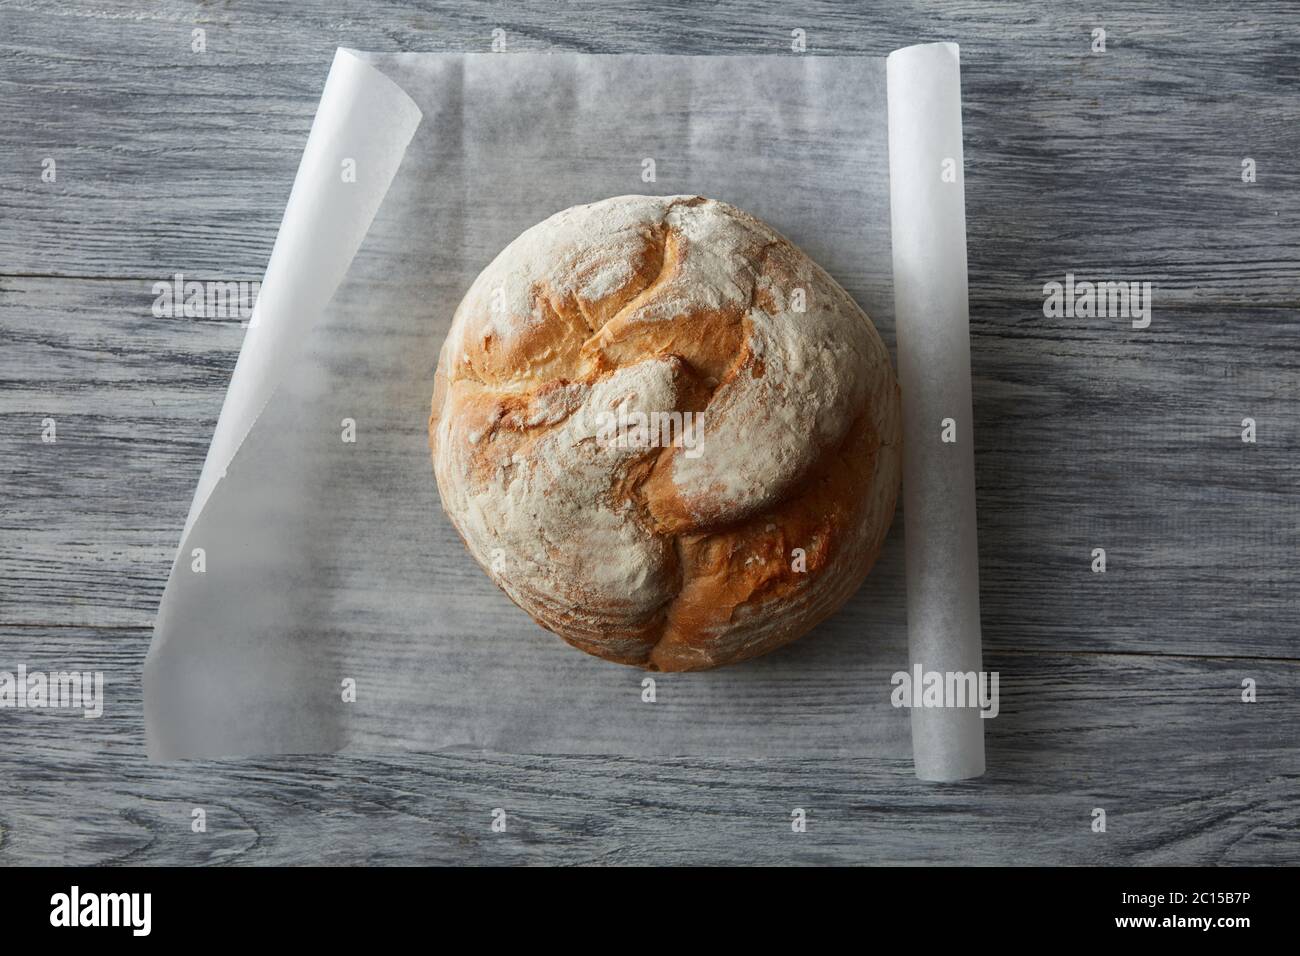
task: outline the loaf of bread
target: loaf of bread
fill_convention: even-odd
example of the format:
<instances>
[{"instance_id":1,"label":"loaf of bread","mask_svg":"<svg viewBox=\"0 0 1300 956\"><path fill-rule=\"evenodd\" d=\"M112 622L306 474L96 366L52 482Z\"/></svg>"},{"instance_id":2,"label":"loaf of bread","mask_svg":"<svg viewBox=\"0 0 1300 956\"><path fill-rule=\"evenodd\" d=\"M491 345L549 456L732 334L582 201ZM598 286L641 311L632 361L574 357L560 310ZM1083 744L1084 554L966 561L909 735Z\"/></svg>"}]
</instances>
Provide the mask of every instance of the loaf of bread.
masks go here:
<instances>
[{"instance_id":1,"label":"loaf of bread","mask_svg":"<svg viewBox=\"0 0 1300 956\"><path fill-rule=\"evenodd\" d=\"M443 507L474 558L506 594L538 623L586 653L659 672L699 670L746 660L791 642L838 609L860 585L879 553L893 516L900 479L901 429L899 391L887 351L868 317L828 274L767 224L731 206L697 196L622 196L562 211L521 234L477 277L456 312L436 370L429 438Z\"/></svg>"}]
</instances>

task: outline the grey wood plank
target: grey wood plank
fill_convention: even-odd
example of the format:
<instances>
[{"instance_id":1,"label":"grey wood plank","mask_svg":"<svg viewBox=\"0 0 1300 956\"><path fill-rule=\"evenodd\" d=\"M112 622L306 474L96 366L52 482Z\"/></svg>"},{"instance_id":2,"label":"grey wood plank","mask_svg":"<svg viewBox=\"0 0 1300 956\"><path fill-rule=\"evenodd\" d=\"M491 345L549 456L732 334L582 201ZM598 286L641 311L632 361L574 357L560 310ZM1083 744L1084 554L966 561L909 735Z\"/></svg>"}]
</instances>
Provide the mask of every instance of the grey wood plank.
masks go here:
<instances>
[{"instance_id":1,"label":"grey wood plank","mask_svg":"<svg viewBox=\"0 0 1300 956\"><path fill-rule=\"evenodd\" d=\"M18 634L16 650L30 668L103 668L109 697L103 718L88 720L67 712L0 710L0 863L707 863L729 858L759 863L1293 863L1300 816L1300 755L1283 729L1300 717L1300 666L1292 662L1231 661L1100 654L994 654L988 663L1002 672L1002 714L988 723L989 776L977 782L937 786L916 782L907 757L743 762L506 756L464 753L319 756L150 764L143 759L139 673L149 634L142 629L32 628ZM790 811L807 809L812 824L805 835L790 832ZM1258 681L1258 703L1239 702L1241 677ZM208 813L208 833L190 832L191 810L198 805ZM490 832L491 811L500 806L509 815L506 835ZM1107 833L1090 831L1095 807L1107 810Z\"/></svg>"},{"instance_id":2,"label":"grey wood plank","mask_svg":"<svg viewBox=\"0 0 1300 956\"><path fill-rule=\"evenodd\" d=\"M1293 490L1300 478L1300 423L1294 414L1300 373L1277 348L1289 333L1286 310L1253 310L1260 341L1251 342L1223 331L1238 318L1228 308L1179 312L1176 331L1153 333L1152 344L1078 322L1068 333L985 337L974 351L978 495L981 518L982 606L988 648L1113 651L1297 658L1300 516ZM0 623L150 626L243 332L238 321L151 317L151 283L137 280L47 280L20 277L0 280L0 323L7 332L7 360L0 372L0 473L8 477L0 517L0 595ZM874 576L885 600L898 590L900 549L893 547ZM1244 445L1238 432L1243 414L1259 421L1259 442ZM468 561L463 572L439 577L449 588L479 581ZM41 443L41 421L57 421L59 442ZM1094 547L1107 549L1108 571L1091 572ZM484 613L516 613L504 601Z\"/></svg>"},{"instance_id":3,"label":"grey wood plank","mask_svg":"<svg viewBox=\"0 0 1300 956\"><path fill-rule=\"evenodd\" d=\"M692 53L787 52L792 27L807 29L811 54L883 53L911 41L954 38L962 41L972 293L974 300L1036 299L1042 282L1065 271L1132 275L1158 282L1162 303L1294 303L1300 182L1288 172L1300 141L1294 78L1300 69L1287 3L1253 3L1249 17L1209 4L1148 2L1097 17L1039 1L1000 4L992 17L984 4L812 5L802 14L758 4L574 7L541 3L498 7L441 2L369 4L362 16L316 0L287 8L263 2L201 10L170 0L162 3L11 3L0 38L6 64L0 106L11 119L0 130L0 186L7 194L7 214L0 222L0 269L11 273L157 277L177 270L208 277L255 278L264 267L332 51L339 43L380 50L487 50L495 28L506 29L508 49ZM40 161L51 155L61 164L56 185L39 181ZM1260 165L1257 184L1240 182L1240 159L1250 156ZM1090 53L1092 27L1108 29L1107 53ZM190 29L207 30L207 53L190 52Z\"/></svg>"},{"instance_id":4,"label":"grey wood plank","mask_svg":"<svg viewBox=\"0 0 1300 956\"><path fill-rule=\"evenodd\" d=\"M755 3L620 5L373 3L362 10L328 0L195 7L178 1L0 4L0 493L0 662L101 667L113 674L116 712L98 721L0 710L0 862L770 862L1259 863L1296 861L1296 395L1295 339L1300 47L1294 6L1147 2L1098 13L1055 3L811 4L797 12ZM988 666L1004 672L1004 714L990 724L990 775L975 784L919 785L897 753L843 761L760 763L416 754L287 758L155 766L142 760L138 678L152 617L241 336L237 323L153 319L147 286L180 270L195 278L256 278L263 269L334 46L389 50L482 50L501 26L512 49L695 53L784 52L794 26L807 29L811 55L884 52L912 41L955 38L962 43L983 591ZM1040 286L1066 273L1151 280L1158 289L1153 327L1139 333L1107 320L1045 320ZM60 446L33 446L44 415L60 418ZM512 831L494 837L486 825L491 807L508 807ZM1236 430L1245 414L1260 421L1260 443L1243 447ZM1260 680L1260 704L1236 702L1242 676ZM1097 804L1111 812L1108 834L1091 834L1088 813ZM210 807L209 834L190 834L189 809ZM790 834L788 811L809 807L810 833ZM1106 546L1112 569L1092 576L1086 553ZM1108 29L1107 54L1087 52L1092 27ZM40 159L58 159L59 183L40 184ZM1240 183L1242 157L1257 159L1259 182ZM194 26L207 29L208 54L188 50Z\"/></svg>"}]
</instances>

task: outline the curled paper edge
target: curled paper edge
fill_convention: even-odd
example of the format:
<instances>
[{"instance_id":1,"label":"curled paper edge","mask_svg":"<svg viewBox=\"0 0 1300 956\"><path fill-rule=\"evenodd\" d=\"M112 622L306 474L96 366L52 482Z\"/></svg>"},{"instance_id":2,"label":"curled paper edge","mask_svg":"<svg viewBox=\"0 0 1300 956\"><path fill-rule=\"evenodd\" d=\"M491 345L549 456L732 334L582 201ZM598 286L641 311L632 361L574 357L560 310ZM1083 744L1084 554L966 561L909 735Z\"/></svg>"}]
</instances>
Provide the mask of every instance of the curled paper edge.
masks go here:
<instances>
[{"instance_id":1,"label":"curled paper edge","mask_svg":"<svg viewBox=\"0 0 1300 956\"><path fill-rule=\"evenodd\" d=\"M338 290L370 228L423 116L421 110L399 85L349 49L338 49L328 74L261 287L203 467L155 621L155 627L144 670L146 749L151 761L177 757L177 746L160 738L158 670L176 626L171 609L184 602L185 589L201 586L181 570L190 536L210 499L300 352L300 348Z\"/></svg>"},{"instance_id":2,"label":"curled paper edge","mask_svg":"<svg viewBox=\"0 0 1300 956\"><path fill-rule=\"evenodd\" d=\"M910 680L917 674L980 674L982 670L963 168L959 47L953 43L933 43L899 49L887 57L887 78L892 244L898 360L904 419L904 510ZM914 686L911 722L916 776L926 781L954 781L983 775L985 768L983 721L977 706L917 707L920 688ZM940 431L944 419L954 420L956 442L942 442Z\"/></svg>"},{"instance_id":3,"label":"curled paper edge","mask_svg":"<svg viewBox=\"0 0 1300 956\"><path fill-rule=\"evenodd\" d=\"M182 546L212 491L272 395L283 370L296 353L293 347L315 325L339 286L370 227L423 115L417 105L397 84L351 50L338 47L325 84L236 365L226 395L181 538ZM341 188L344 161L353 160L356 180Z\"/></svg>"}]
</instances>

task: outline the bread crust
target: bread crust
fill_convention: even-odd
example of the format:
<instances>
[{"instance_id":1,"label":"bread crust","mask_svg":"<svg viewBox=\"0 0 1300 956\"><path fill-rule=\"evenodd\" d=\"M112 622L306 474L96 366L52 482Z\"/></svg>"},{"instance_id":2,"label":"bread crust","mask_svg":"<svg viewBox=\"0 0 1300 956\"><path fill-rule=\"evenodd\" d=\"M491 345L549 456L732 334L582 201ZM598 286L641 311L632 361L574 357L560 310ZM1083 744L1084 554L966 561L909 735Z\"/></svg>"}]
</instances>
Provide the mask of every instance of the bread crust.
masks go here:
<instances>
[{"instance_id":1,"label":"bread crust","mask_svg":"<svg viewBox=\"0 0 1300 956\"><path fill-rule=\"evenodd\" d=\"M701 670L751 659L793 641L837 610L860 585L879 555L893 517L901 473L900 393L886 348L867 315L829 275L770 226L729 205L697 196L623 196L565 210L521 234L479 275L456 311L435 375L428 439L443 507L474 559L520 608L575 647L608 660L658 671ZM609 421L617 413L636 422L636 414L696 414L698 444L650 442L634 427L623 444L610 440Z\"/></svg>"}]
</instances>

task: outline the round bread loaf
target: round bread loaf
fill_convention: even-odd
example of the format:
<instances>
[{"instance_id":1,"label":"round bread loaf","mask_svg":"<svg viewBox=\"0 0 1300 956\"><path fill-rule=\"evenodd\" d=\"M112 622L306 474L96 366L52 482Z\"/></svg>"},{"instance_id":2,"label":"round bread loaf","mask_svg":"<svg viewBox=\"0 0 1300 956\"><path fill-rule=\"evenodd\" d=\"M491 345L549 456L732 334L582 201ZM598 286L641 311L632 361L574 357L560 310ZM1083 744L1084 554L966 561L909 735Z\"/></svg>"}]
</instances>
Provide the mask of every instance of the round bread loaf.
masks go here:
<instances>
[{"instance_id":1,"label":"round bread loaf","mask_svg":"<svg viewBox=\"0 0 1300 956\"><path fill-rule=\"evenodd\" d=\"M474 558L505 593L540 624L582 651L616 662L667 672L704 669L752 658L788 643L837 610L859 586L879 553L893 516L900 477L900 399L888 353L868 317L829 275L767 224L729 205L697 196L622 196L562 211L521 234L477 277L456 312L436 372L429 437L442 505Z\"/></svg>"}]
</instances>

